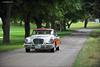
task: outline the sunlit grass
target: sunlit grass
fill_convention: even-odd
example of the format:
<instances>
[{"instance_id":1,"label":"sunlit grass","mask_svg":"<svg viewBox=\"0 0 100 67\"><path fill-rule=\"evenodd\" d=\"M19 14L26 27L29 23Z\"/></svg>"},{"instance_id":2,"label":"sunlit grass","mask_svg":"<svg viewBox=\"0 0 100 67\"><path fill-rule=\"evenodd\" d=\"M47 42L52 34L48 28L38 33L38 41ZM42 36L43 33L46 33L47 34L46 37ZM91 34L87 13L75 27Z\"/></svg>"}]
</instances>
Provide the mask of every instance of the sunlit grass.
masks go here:
<instances>
[{"instance_id":1,"label":"sunlit grass","mask_svg":"<svg viewBox=\"0 0 100 67\"><path fill-rule=\"evenodd\" d=\"M72 29L84 28L84 22L80 22L76 23L73 23L71 26ZM88 22L87 28L98 27L100 27L100 23Z\"/></svg>"}]
</instances>

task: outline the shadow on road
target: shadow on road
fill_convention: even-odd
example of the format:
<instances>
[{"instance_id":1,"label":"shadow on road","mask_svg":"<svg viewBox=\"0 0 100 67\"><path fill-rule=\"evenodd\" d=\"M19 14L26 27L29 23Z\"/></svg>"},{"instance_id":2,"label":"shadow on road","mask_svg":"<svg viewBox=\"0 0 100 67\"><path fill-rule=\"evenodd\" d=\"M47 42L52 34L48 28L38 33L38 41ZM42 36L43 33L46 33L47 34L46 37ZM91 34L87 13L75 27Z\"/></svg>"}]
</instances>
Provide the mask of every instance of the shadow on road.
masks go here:
<instances>
[{"instance_id":1,"label":"shadow on road","mask_svg":"<svg viewBox=\"0 0 100 67\"><path fill-rule=\"evenodd\" d=\"M91 31L91 29L80 29L75 31L69 36L75 37L73 36L77 37L81 37L88 36Z\"/></svg>"},{"instance_id":2,"label":"shadow on road","mask_svg":"<svg viewBox=\"0 0 100 67\"><path fill-rule=\"evenodd\" d=\"M34 50L34 49L29 52L26 53L54 53L58 51L52 52L51 52L48 50Z\"/></svg>"}]
</instances>

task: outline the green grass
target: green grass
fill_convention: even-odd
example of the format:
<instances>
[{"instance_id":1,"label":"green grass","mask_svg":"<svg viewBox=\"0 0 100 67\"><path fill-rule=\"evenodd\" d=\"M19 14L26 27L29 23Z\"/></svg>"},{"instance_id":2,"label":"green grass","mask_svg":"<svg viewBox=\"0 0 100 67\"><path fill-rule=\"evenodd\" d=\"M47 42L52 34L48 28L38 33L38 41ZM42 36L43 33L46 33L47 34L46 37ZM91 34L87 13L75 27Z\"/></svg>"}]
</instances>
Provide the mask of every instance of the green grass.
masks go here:
<instances>
[{"instance_id":1,"label":"green grass","mask_svg":"<svg viewBox=\"0 0 100 67\"><path fill-rule=\"evenodd\" d=\"M22 46L24 42L24 26L12 25L11 24L10 33L10 37L11 41L10 44L8 44L2 45L2 38L3 36L2 27L0 24L0 52L12 50L13 48L13 50L17 48L23 48L23 46ZM79 22L81 23L78 23L72 24L71 29L65 30L67 31L59 32L58 31L58 35L61 37L68 35L70 35L74 30L75 29L82 28L83 27L83 23ZM100 25L100 24L89 23L89 27L91 26L93 26L91 27L96 26ZM32 24L31 25L31 32L33 28L36 28L36 26Z\"/></svg>"},{"instance_id":2,"label":"green grass","mask_svg":"<svg viewBox=\"0 0 100 67\"><path fill-rule=\"evenodd\" d=\"M68 29L68 30L61 32L56 33L59 35L57 36L63 37L71 34L74 30Z\"/></svg>"},{"instance_id":3,"label":"green grass","mask_svg":"<svg viewBox=\"0 0 100 67\"><path fill-rule=\"evenodd\" d=\"M73 63L73 67L100 67L100 29L95 29L90 35L90 36L87 40L84 47L82 48L76 59L74 65Z\"/></svg>"},{"instance_id":4,"label":"green grass","mask_svg":"<svg viewBox=\"0 0 100 67\"><path fill-rule=\"evenodd\" d=\"M20 48L23 48L24 38L24 26L12 25L11 24L10 32L10 36L11 34L10 38L11 40L9 44L4 44L3 46L2 41L3 34L2 30L2 26L0 24L0 52L3 52L12 50ZM31 24L31 31L34 27L35 29L34 25L32 26Z\"/></svg>"},{"instance_id":5,"label":"green grass","mask_svg":"<svg viewBox=\"0 0 100 67\"><path fill-rule=\"evenodd\" d=\"M18 49L24 47L21 45L0 45L0 52L10 51L11 50Z\"/></svg>"},{"instance_id":6,"label":"green grass","mask_svg":"<svg viewBox=\"0 0 100 67\"><path fill-rule=\"evenodd\" d=\"M24 42L24 29L23 26L11 26L11 29L10 29L11 31L10 31L10 34L11 36L10 36L11 42L9 44L5 44L4 45L2 44L2 37L3 37L3 33L2 32L0 32L0 52L10 51L10 50L14 50L14 49L23 48L23 42ZM2 29L0 28L0 30ZM1 26L0 26L1 27Z\"/></svg>"},{"instance_id":7,"label":"green grass","mask_svg":"<svg viewBox=\"0 0 100 67\"><path fill-rule=\"evenodd\" d=\"M74 23L71 25L71 29L76 29L83 28L84 27L84 23L82 22L77 22L79 23ZM100 27L100 23L98 23L88 22L87 28L98 27Z\"/></svg>"}]
</instances>

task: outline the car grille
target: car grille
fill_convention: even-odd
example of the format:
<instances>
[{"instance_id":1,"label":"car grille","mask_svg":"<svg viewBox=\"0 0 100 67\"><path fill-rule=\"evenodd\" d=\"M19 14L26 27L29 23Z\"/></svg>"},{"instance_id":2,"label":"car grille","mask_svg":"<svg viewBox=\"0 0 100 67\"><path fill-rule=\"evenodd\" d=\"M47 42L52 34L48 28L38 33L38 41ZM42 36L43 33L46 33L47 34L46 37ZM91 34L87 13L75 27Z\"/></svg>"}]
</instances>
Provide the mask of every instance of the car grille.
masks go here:
<instances>
[{"instance_id":1,"label":"car grille","mask_svg":"<svg viewBox=\"0 0 100 67\"><path fill-rule=\"evenodd\" d=\"M42 39L35 39L33 40L34 44L43 44L44 40Z\"/></svg>"}]
</instances>

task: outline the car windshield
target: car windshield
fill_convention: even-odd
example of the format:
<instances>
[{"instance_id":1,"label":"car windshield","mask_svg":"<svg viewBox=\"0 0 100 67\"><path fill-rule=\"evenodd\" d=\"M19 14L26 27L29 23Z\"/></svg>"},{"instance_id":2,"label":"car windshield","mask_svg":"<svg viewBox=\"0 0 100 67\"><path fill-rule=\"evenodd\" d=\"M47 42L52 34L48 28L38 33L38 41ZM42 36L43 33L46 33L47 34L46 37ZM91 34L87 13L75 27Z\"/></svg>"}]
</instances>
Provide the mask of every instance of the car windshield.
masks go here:
<instances>
[{"instance_id":1,"label":"car windshield","mask_svg":"<svg viewBox=\"0 0 100 67\"><path fill-rule=\"evenodd\" d=\"M33 30L32 34L51 34L51 30Z\"/></svg>"}]
</instances>

